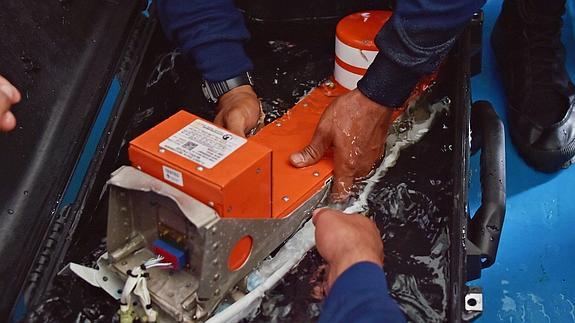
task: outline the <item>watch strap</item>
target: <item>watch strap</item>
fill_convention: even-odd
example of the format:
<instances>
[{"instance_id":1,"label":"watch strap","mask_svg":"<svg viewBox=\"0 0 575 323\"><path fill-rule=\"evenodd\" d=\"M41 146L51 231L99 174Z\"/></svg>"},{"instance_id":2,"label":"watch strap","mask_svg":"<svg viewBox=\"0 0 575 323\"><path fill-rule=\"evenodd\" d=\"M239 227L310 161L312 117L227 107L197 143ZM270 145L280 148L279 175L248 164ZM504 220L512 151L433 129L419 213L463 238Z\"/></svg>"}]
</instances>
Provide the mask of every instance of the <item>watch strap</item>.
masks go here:
<instances>
[{"instance_id":1,"label":"watch strap","mask_svg":"<svg viewBox=\"0 0 575 323\"><path fill-rule=\"evenodd\" d=\"M202 90L206 99L212 103L216 103L221 96L233 89L240 86L247 85L253 85L252 79L250 73L246 72L239 75L233 78L227 80L221 81L204 81L202 85Z\"/></svg>"}]
</instances>

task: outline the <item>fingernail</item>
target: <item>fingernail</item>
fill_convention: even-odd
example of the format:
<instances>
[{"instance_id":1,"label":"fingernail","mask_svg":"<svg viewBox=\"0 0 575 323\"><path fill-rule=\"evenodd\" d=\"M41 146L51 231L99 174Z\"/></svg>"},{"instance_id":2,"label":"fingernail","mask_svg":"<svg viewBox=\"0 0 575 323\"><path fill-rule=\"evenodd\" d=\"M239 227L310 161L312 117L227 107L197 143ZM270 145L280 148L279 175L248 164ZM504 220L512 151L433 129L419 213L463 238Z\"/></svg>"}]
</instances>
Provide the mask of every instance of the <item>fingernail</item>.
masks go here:
<instances>
[{"instance_id":1,"label":"fingernail","mask_svg":"<svg viewBox=\"0 0 575 323\"><path fill-rule=\"evenodd\" d=\"M304 162L304 158L302 154L300 153L296 153L291 155L291 159L294 164L302 164Z\"/></svg>"},{"instance_id":2,"label":"fingernail","mask_svg":"<svg viewBox=\"0 0 575 323\"><path fill-rule=\"evenodd\" d=\"M4 93L6 96L12 100L14 95L14 90L13 86L6 84L2 84L4 85L0 85L0 91Z\"/></svg>"}]
</instances>

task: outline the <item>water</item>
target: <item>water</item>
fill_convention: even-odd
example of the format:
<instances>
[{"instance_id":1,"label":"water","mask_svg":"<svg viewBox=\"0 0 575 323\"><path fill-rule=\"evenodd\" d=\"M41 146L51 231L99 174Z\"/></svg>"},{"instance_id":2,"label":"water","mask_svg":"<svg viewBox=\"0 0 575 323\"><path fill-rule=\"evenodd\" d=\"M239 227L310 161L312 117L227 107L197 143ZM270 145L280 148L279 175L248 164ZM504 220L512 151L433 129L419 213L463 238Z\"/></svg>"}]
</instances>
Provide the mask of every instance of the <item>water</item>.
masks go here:
<instances>
[{"instance_id":1,"label":"water","mask_svg":"<svg viewBox=\"0 0 575 323\"><path fill-rule=\"evenodd\" d=\"M364 183L364 197L360 196L346 211L361 211L373 219L382 233L385 253L385 269L391 296L395 299L410 322L445 322L448 302L452 300L446 295L449 280L447 251L449 246L448 216L452 211L452 183L451 175L452 151L442 149L452 138L449 115L441 113L431 129L420 142L403 150L396 163L380 166L381 176L374 174L375 182ZM252 322L315 322L321 312L322 285L325 264L315 249L310 251L299 265L284 277L278 286L267 294L256 316L247 321ZM290 311L270 311L265 309L290 307Z\"/></svg>"}]
</instances>

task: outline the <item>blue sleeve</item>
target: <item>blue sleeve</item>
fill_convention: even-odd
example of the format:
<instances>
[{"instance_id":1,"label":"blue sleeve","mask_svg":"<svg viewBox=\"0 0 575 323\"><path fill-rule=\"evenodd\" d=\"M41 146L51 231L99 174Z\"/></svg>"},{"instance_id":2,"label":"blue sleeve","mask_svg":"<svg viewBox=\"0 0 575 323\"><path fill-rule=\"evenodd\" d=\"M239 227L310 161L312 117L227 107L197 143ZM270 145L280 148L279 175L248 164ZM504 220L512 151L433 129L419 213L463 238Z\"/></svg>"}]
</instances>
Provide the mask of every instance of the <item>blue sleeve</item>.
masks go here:
<instances>
[{"instance_id":1,"label":"blue sleeve","mask_svg":"<svg viewBox=\"0 0 575 323\"><path fill-rule=\"evenodd\" d=\"M332 287L325 301L319 321L321 323L351 322L362 323L395 323L406 322L403 314L393 299L389 296L385 274L379 266L370 262L361 262L347 269L336 281Z\"/></svg>"},{"instance_id":2,"label":"blue sleeve","mask_svg":"<svg viewBox=\"0 0 575 323\"><path fill-rule=\"evenodd\" d=\"M232 0L157 0L156 6L161 24L168 38L179 45L186 56L193 60L205 79L211 81L222 81L236 76L253 68L252 62L244 51L244 43L250 36L245 26L242 15L235 6Z\"/></svg>"},{"instance_id":3,"label":"blue sleeve","mask_svg":"<svg viewBox=\"0 0 575 323\"><path fill-rule=\"evenodd\" d=\"M401 106L405 101L414 87L424 75L434 72L455 42L457 36L463 29L472 16L483 6L486 0L402 0L396 2L396 7L391 19L381 30L378 34L375 41L379 49L379 53L365 75L358 83L358 89L371 100L388 107L395 108Z\"/></svg>"}]
</instances>

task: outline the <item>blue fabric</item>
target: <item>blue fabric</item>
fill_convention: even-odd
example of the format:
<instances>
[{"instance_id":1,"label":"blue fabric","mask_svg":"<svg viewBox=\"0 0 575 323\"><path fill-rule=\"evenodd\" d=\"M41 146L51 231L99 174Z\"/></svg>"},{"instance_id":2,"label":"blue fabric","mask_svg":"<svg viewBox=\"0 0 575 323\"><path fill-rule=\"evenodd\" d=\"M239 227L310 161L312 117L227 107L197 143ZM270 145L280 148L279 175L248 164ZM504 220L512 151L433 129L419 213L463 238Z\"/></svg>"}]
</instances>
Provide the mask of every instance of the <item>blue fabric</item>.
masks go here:
<instances>
[{"instance_id":1,"label":"blue fabric","mask_svg":"<svg viewBox=\"0 0 575 323\"><path fill-rule=\"evenodd\" d=\"M391 20L378 34L376 42L380 52L358 85L360 91L374 101L391 108L398 107L402 105L415 85L423 76L436 70L440 63L454 43L456 37L475 12L484 4L486 0L400 0L397 4ZM232 0L157 0L157 8L162 25L168 37L180 45L187 56L193 59L206 80L219 81L231 78L252 69L252 63L244 51L243 43L250 37L240 12L236 9Z\"/></svg>"},{"instance_id":2,"label":"blue fabric","mask_svg":"<svg viewBox=\"0 0 575 323\"><path fill-rule=\"evenodd\" d=\"M398 323L406 321L401 311L393 299L389 296L385 274L379 266L370 262L362 262L356 264L349 268L342 274L337 279L330 291L325 301L319 321L320 323L327 322L331 323L344 322L367 323Z\"/></svg>"},{"instance_id":3,"label":"blue fabric","mask_svg":"<svg viewBox=\"0 0 575 323\"><path fill-rule=\"evenodd\" d=\"M455 42L457 36L471 18L484 4L486 0L400 0L397 4L391 19L378 34L375 42L379 49L379 53L365 75L358 83L358 88L361 92L372 100L387 107L394 108L401 107L416 84L425 75L434 72Z\"/></svg>"},{"instance_id":4,"label":"blue fabric","mask_svg":"<svg viewBox=\"0 0 575 323\"><path fill-rule=\"evenodd\" d=\"M168 38L177 43L182 49L185 55L193 60L204 78L209 81L223 81L234 77L253 69L253 64L245 52L243 43L251 37L245 26L242 15L236 8L232 0L157 0L156 6L161 24Z\"/></svg>"}]
</instances>

